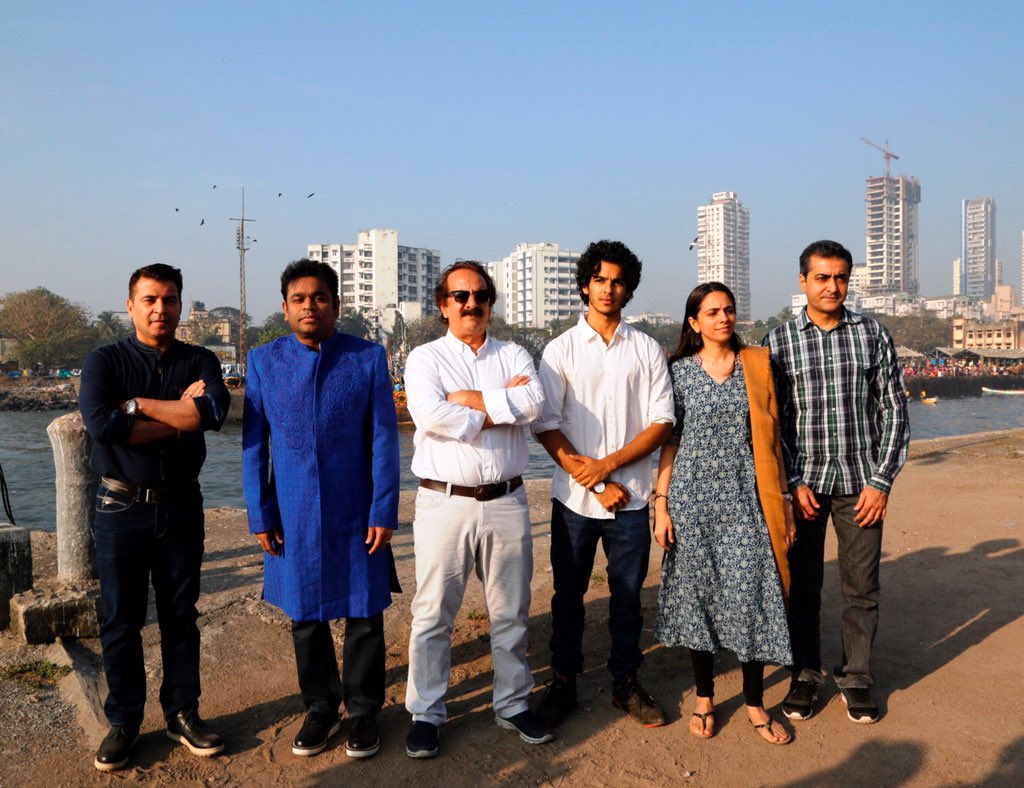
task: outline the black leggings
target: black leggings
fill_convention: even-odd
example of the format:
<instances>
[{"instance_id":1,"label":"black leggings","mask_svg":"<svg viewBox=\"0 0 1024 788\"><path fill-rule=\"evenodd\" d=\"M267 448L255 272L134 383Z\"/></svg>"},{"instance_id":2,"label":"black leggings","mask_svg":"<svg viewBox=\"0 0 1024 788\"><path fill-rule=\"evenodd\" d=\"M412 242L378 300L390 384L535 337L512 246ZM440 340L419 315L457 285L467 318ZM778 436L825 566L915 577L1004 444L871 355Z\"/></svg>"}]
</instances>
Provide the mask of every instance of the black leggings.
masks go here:
<instances>
[{"instance_id":1,"label":"black leggings","mask_svg":"<svg viewBox=\"0 0 1024 788\"><path fill-rule=\"evenodd\" d=\"M695 677L696 693L698 697L710 698L714 696L714 656L711 652L689 649ZM746 705L750 706L759 707L763 705L763 681L764 665L763 661L740 662L743 676L743 694Z\"/></svg>"}]
</instances>

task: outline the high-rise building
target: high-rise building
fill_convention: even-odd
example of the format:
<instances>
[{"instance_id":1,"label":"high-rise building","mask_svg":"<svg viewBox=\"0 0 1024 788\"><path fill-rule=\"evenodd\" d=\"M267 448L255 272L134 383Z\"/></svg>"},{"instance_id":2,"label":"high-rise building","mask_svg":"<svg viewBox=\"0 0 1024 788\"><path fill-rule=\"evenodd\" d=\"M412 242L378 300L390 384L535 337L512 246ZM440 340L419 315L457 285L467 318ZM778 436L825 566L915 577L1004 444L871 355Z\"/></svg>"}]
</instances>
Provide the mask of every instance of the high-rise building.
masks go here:
<instances>
[{"instance_id":1,"label":"high-rise building","mask_svg":"<svg viewBox=\"0 0 1024 788\"><path fill-rule=\"evenodd\" d=\"M583 311L575 279L576 266L582 252L559 249L559 243L536 243L519 243L511 254L503 259L488 262L485 267L494 280L498 293L494 314L513 326L543 328L556 319L574 319Z\"/></svg>"},{"instance_id":2,"label":"high-rise building","mask_svg":"<svg viewBox=\"0 0 1024 788\"><path fill-rule=\"evenodd\" d=\"M986 300L992 297L996 283L996 258L995 231L996 207L993 199L986 197L962 201L962 247L961 252L963 284L961 293Z\"/></svg>"},{"instance_id":3,"label":"high-rise building","mask_svg":"<svg viewBox=\"0 0 1024 788\"><path fill-rule=\"evenodd\" d=\"M879 176L866 179L866 239L867 293L901 292L914 294L918 293L918 208L920 201L920 186L916 178L905 176Z\"/></svg>"},{"instance_id":4,"label":"high-rise building","mask_svg":"<svg viewBox=\"0 0 1024 788\"><path fill-rule=\"evenodd\" d=\"M307 255L311 260L325 262L332 266L339 277L341 305L360 311L368 316L377 315L387 331L393 327L395 310L401 312L411 319L422 314L431 314L437 312L432 291L441 266L441 253L437 250L398 245L398 231L393 229L359 230L355 244L311 244L307 246Z\"/></svg>"},{"instance_id":5,"label":"high-rise building","mask_svg":"<svg viewBox=\"0 0 1024 788\"><path fill-rule=\"evenodd\" d=\"M749 210L743 207L735 192L719 192L712 195L711 203L697 207L697 218L698 283L717 281L726 284L735 294L737 319L743 321L750 320Z\"/></svg>"},{"instance_id":6,"label":"high-rise building","mask_svg":"<svg viewBox=\"0 0 1024 788\"><path fill-rule=\"evenodd\" d=\"M963 288L964 284L963 277L963 273L962 258L956 258L953 262L953 285L952 294L955 296L963 295Z\"/></svg>"}]
</instances>

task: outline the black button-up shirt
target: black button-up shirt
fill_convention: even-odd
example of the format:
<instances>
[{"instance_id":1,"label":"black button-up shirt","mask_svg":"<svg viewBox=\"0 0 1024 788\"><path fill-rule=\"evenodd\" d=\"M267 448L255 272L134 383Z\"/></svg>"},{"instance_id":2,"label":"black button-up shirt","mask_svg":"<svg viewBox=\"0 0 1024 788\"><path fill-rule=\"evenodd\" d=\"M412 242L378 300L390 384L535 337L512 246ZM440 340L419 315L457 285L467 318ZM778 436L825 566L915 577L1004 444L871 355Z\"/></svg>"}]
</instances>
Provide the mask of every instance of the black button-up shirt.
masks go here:
<instances>
[{"instance_id":1,"label":"black button-up shirt","mask_svg":"<svg viewBox=\"0 0 1024 788\"><path fill-rule=\"evenodd\" d=\"M210 429L219 430L226 417L230 403L230 394L224 385L218 360L210 350L174 340L162 355L133 336L93 351L86 357L82 370L79 405L86 428L94 442L91 465L98 474L140 487L172 489L191 485L197 478L207 455L203 432ZM183 432L180 436L140 444L128 445L134 419L120 410L121 403L136 397L177 401L189 385L201 379L206 383L205 395L192 400L199 411L201 426L198 432Z\"/></svg>"}]
</instances>

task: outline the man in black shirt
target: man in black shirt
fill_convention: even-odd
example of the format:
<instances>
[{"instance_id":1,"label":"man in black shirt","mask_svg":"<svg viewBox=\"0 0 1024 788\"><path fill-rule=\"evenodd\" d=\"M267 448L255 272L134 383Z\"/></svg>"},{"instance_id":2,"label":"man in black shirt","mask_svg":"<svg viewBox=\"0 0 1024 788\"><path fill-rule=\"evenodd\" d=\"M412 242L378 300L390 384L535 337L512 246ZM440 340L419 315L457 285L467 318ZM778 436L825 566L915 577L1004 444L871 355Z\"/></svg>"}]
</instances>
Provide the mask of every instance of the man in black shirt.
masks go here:
<instances>
[{"instance_id":1,"label":"man in black shirt","mask_svg":"<svg viewBox=\"0 0 1024 788\"><path fill-rule=\"evenodd\" d=\"M221 428L231 400L223 383L218 360L210 351L177 341L174 336L181 314L181 271L163 263L142 267L131 276L126 306L134 325L134 336L90 352L83 365L79 408L94 444L91 465L101 479L97 497L94 530L98 574L104 611L100 634L109 693L104 708L111 727L93 762L98 771L112 771L127 765L143 719L146 685L141 630L145 624L150 576L155 593L164 675L159 696L167 723L167 735L203 757L223 751L223 741L198 717L200 635L196 622L204 538L204 514L198 476L206 455L203 431Z\"/></svg>"}]
</instances>

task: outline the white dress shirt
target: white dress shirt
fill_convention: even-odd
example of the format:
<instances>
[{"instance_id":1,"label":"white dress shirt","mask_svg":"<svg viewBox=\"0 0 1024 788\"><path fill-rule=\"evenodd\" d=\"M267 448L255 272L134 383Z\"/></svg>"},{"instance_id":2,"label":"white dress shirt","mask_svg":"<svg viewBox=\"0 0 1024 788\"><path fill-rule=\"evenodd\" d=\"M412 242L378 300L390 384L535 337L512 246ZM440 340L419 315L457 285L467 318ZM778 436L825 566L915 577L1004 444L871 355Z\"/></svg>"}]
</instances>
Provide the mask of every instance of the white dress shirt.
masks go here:
<instances>
[{"instance_id":1,"label":"white dress shirt","mask_svg":"<svg viewBox=\"0 0 1024 788\"><path fill-rule=\"evenodd\" d=\"M559 429L579 454L600 459L622 448L653 423L675 424L672 388L664 351L654 339L621 321L608 345L582 315L578 324L551 341L544 351L539 372L545 396L541 417L531 426L535 434ZM615 515L604 508L593 494L575 482L567 472L556 465L551 494L576 514L597 519L613 519ZM647 505L652 485L652 464L650 455L614 471L607 480L620 483L629 490L631 498L624 510L639 509Z\"/></svg>"},{"instance_id":2,"label":"white dress shirt","mask_svg":"<svg viewBox=\"0 0 1024 788\"><path fill-rule=\"evenodd\" d=\"M411 469L416 477L470 486L505 481L521 474L526 468L529 456L524 430L540 413L544 394L530 355L519 345L488 337L476 353L449 331L444 337L414 349L407 359L405 377L408 407L416 428ZM461 390L481 391L486 411L496 426L484 430L485 413L447 400L448 393ZM508 381L521 374L531 379L526 385L507 388Z\"/></svg>"}]
</instances>

